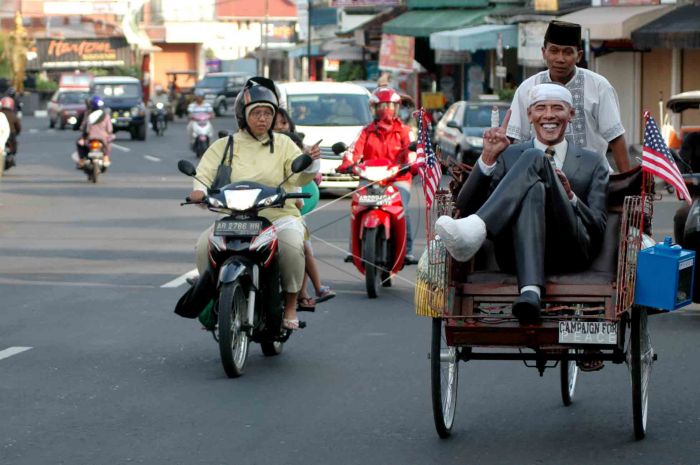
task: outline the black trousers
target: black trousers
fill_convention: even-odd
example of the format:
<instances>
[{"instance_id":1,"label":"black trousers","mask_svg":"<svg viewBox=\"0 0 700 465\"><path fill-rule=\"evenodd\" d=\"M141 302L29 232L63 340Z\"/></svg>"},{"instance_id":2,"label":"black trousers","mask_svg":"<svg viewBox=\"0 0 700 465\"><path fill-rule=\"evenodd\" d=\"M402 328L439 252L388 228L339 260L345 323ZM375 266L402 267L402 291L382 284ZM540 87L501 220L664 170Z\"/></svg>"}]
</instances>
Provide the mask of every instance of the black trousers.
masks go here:
<instances>
[{"instance_id":1,"label":"black trousers","mask_svg":"<svg viewBox=\"0 0 700 465\"><path fill-rule=\"evenodd\" d=\"M485 223L489 237L494 240L499 268L517 275L519 287L530 285L545 286L545 273L558 273L579 271L587 268L593 258L594 246L588 233L578 217L575 210L555 172L552 165L541 150L529 149L522 153L500 181L497 187L476 213Z\"/></svg>"}]
</instances>

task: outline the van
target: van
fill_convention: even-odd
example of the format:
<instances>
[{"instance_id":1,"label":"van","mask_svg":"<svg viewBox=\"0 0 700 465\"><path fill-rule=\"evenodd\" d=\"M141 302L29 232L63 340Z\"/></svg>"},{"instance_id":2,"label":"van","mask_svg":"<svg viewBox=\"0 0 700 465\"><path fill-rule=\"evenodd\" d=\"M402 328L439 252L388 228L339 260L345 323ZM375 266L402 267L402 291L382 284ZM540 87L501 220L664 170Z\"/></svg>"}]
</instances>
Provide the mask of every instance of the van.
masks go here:
<instances>
[{"instance_id":1,"label":"van","mask_svg":"<svg viewBox=\"0 0 700 465\"><path fill-rule=\"evenodd\" d=\"M111 116L114 132L123 131L129 131L132 140L146 140L146 111L143 99L143 93L141 83L138 79L132 77L116 76L103 76L94 78L91 85L91 94L99 96L104 100L105 104L111 111Z\"/></svg>"},{"instance_id":2,"label":"van","mask_svg":"<svg viewBox=\"0 0 700 465\"><path fill-rule=\"evenodd\" d=\"M244 86L246 82L253 75L243 72L218 72L206 74L201 80L196 83L194 91L204 93L204 100L210 104L218 117L225 114L228 109L233 108L235 99Z\"/></svg>"},{"instance_id":3,"label":"van","mask_svg":"<svg viewBox=\"0 0 700 465\"><path fill-rule=\"evenodd\" d=\"M338 142L344 142L349 148L355 142L363 128L371 122L372 118L369 107L370 92L358 84L333 82L314 82L283 83L278 86L282 94L281 101L286 103L286 108L295 124L297 131L304 134L304 144L311 145L322 139L321 146L321 169L322 181L319 187L323 189L334 188L354 188L358 186L359 179L353 175L336 173L336 168L342 163L342 157L333 153L331 146Z\"/></svg>"}]
</instances>

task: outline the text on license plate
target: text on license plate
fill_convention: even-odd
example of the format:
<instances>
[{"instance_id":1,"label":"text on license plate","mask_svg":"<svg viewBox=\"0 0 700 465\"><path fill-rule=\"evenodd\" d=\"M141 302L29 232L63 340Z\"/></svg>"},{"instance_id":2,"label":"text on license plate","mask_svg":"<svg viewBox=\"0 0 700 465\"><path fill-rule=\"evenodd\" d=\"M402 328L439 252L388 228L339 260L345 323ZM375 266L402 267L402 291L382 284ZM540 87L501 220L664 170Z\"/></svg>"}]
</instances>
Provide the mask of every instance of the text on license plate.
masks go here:
<instances>
[{"instance_id":1,"label":"text on license plate","mask_svg":"<svg viewBox=\"0 0 700 465\"><path fill-rule=\"evenodd\" d=\"M214 231L214 235L219 236L254 236L260 233L262 226L262 221L230 220L220 220L215 223Z\"/></svg>"},{"instance_id":2,"label":"text on license plate","mask_svg":"<svg viewBox=\"0 0 700 465\"><path fill-rule=\"evenodd\" d=\"M360 205L388 205L391 201L391 197L387 195L378 195L360 195L358 200Z\"/></svg>"},{"instance_id":3,"label":"text on license plate","mask_svg":"<svg viewBox=\"0 0 700 465\"><path fill-rule=\"evenodd\" d=\"M592 344L613 345L617 344L617 331L618 327L616 323L612 322L578 321L559 321L559 343L580 344Z\"/></svg>"},{"instance_id":4,"label":"text on license plate","mask_svg":"<svg viewBox=\"0 0 700 465\"><path fill-rule=\"evenodd\" d=\"M89 152L88 155L89 158L103 158L104 155L103 152Z\"/></svg>"}]
</instances>

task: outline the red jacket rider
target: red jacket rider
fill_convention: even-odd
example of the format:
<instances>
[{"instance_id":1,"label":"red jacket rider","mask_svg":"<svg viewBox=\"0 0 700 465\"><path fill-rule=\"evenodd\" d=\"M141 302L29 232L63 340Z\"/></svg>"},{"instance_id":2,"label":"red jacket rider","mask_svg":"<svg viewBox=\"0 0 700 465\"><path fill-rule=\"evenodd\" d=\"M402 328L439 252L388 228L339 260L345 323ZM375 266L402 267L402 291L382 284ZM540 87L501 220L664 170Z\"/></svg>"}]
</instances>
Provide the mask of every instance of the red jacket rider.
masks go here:
<instances>
[{"instance_id":1,"label":"red jacket rider","mask_svg":"<svg viewBox=\"0 0 700 465\"><path fill-rule=\"evenodd\" d=\"M348 171L355 164L361 160L366 161L374 159L385 159L399 165L409 163L409 146L410 142L409 135L410 128L401 122L396 116L400 100L400 96L393 89L386 87L376 89L370 99L370 105L375 109L375 120L364 128L355 142L351 153L347 154L342 163L337 169L338 172ZM408 182L410 189L411 173L396 177L396 181Z\"/></svg>"}]
</instances>

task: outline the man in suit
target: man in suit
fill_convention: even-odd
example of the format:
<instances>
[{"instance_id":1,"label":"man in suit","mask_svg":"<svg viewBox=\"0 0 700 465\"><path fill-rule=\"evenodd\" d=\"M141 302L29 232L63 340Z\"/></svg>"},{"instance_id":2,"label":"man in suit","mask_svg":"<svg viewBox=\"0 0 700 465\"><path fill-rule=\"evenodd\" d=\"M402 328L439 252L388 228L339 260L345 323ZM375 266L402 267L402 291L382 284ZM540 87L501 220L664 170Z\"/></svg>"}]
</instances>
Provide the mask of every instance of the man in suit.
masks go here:
<instances>
[{"instance_id":1,"label":"man in suit","mask_svg":"<svg viewBox=\"0 0 700 465\"><path fill-rule=\"evenodd\" d=\"M545 284L545 272L572 272L586 269L599 251L606 225L606 207L609 170L603 155L580 148L568 142L565 136L567 126L574 116L573 99L569 90L560 84L546 83L532 87L528 101L528 118L534 127L536 138L513 146L506 135L510 112L506 115L502 126L485 131L482 155L458 195L457 206L463 218L456 220L444 215L436 221L436 230L451 255L458 261L467 261L478 251L487 235L495 241L497 259L501 269L517 274L520 293L513 306L513 313L522 323L539 320L541 294Z\"/></svg>"}]
</instances>

